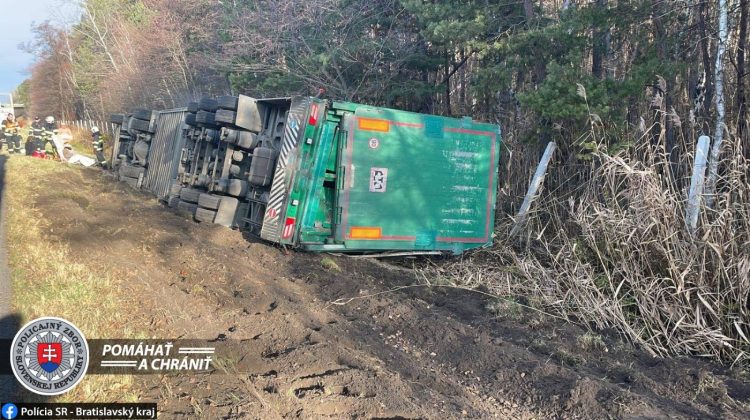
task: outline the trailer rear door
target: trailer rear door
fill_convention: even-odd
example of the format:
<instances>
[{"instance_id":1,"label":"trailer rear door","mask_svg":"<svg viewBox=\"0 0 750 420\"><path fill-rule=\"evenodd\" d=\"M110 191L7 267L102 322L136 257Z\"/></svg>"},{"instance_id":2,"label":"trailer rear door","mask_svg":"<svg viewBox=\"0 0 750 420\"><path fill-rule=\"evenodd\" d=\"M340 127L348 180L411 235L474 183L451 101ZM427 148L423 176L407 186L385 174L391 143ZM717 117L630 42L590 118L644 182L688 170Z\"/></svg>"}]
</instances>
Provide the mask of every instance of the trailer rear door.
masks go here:
<instances>
[{"instance_id":1,"label":"trailer rear door","mask_svg":"<svg viewBox=\"0 0 750 420\"><path fill-rule=\"evenodd\" d=\"M454 119L372 107L358 107L355 113L347 115L341 123L346 132L340 145L339 161L340 191L338 203L339 221L336 231L336 241L345 244L346 249L377 250L384 249L449 250L458 253L466 249L491 243L495 205L500 134L498 126L473 122L469 119Z\"/></svg>"}]
</instances>

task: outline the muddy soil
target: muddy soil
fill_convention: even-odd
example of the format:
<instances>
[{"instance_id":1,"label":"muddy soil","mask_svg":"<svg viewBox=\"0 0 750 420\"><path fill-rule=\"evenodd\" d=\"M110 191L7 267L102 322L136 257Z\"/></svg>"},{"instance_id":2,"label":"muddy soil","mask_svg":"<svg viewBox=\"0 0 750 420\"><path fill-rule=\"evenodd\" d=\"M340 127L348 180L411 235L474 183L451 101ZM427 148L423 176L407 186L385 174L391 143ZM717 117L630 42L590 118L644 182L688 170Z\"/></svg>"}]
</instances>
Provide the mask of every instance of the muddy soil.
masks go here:
<instances>
[{"instance_id":1,"label":"muddy soil","mask_svg":"<svg viewBox=\"0 0 750 420\"><path fill-rule=\"evenodd\" d=\"M490 311L494 301L480 294L451 288L406 287L420 282L411 270L366 260L285 251L224 228L198 224L158 203L153 197L132 190L96 170L84 170L78 175L39 183L35 207L57 222L49 238L69 244L73 258L123 277L124 310L136 326L152 337L215 338L241 344L241 351L218 363L222 368L211 374L170 376L144 375L135 377L141 400L158 400L162 418L315 418L697 418L746 418L750 404L750 385L736 373L697 359L656 359L603 331L593 337L578 326L515 307ZM77 192L60 198L62 189Z\"/></svg>"}]
</instances>

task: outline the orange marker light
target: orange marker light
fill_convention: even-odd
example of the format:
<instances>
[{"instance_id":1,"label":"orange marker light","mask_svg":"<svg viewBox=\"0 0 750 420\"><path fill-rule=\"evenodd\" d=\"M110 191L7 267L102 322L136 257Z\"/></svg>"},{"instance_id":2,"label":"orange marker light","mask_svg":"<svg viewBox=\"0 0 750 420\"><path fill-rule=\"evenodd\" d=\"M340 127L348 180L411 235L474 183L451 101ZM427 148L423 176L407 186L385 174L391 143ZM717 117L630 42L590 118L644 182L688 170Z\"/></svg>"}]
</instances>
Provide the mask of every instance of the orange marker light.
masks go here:
<instances>
[{"instance_id":1,"label":"orange marker light","mask_svg":"<svg viewBox=\"0 0 750 420\"><path fill-rule=\"evenodd\" d=\"M358 118L358 126L360 130L378 131L383 132L388 132L390 128L390 122L386 120L366 118Z\"/></svg>"},{"instance_id":2,"label":"orange marker light","mask_svg":"<svg viewBox=\"0 0 750 420\"><path fill-rule=\"evenodd\" d=\"M349 235L351 239L377 239L381 238L382 234L382 229L378 227L352 227Z\"/></svg>"}]
</instances>

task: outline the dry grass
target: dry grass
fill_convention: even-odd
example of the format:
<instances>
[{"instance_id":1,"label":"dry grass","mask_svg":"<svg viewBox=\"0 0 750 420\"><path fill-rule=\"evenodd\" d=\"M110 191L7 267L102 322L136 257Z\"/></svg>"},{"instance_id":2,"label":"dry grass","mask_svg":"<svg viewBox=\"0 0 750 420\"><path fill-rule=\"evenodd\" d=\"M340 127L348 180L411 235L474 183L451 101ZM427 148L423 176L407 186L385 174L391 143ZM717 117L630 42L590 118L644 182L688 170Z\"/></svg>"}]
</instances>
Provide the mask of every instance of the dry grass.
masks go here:
<instances>
[{"instance_id":1,"label":"dry grass","mask_svg":"<svg viewBox=\"0 0 750 420\"><path fill-rule=\"evenodd\" d=\"M654 355L686 354L702 356L747 368L750 359L750 192L748 163L737 157L725 162L720 190L714 210L703 209L699 232L694 239L686 230L684 217L686 193L671 182L663 159L647 150L630 149L613 155L596 154L593 172L565 194L553 190L539 199L535 213L531 215L523 238L508 239L512 220L508 217L500 219L495 246L464 255L463 260L422 268L425 278L447 278L459 285L488 288L496 296L534 298L537 307L567 319L600 328L614 328L630 340ZM739 156L737 142L728 141L725 156Z\"/></svg>"},{"instance_id":2,"label":"dry grass","mask_svg":"<svg viewBox=\"0 0 750 420\"><path fill-rule=\"evenodd\" d=\"M71 259L68 245L51 239L47 234L53 227L49 219L34 207L34 199L46 185L45 180L81 169L55 162L29 158L12 157L6 164L5 194L7 214L7 238L13 289L13 310L22 316L22 324L40 316L58 316L69 320L79 327L87 338L137 338L127 324L131 321L122 309L124 300L116 277L89 264ZM58 401L137 401L137 396L131 389L133 379L130 375L88 375L75 389L57 398ZM61 197L75 192L43 190L45 194L57 194Z\"/></svg>"}]
</instances>

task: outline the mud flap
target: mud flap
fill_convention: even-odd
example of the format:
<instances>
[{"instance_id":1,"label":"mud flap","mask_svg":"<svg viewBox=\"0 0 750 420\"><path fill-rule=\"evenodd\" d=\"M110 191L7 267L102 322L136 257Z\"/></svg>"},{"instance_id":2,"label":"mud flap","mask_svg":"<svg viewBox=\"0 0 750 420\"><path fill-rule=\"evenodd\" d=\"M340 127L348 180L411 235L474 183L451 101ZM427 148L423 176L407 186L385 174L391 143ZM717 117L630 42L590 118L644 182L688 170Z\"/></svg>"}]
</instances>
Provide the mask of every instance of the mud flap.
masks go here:
<instances>
[{"instance_id":1,"label":"mud flap","mask_svg":"<svg viewBox=\"0 0 750 420\"><path fill-rule=\"evenodd\" d=\"M258 107L257 100L253 98L242 95L239 95L238 99L237 110L235 121L236 126L252 132L259 133L262 129L262 119Z\"/></svg>"}]
</instances>

